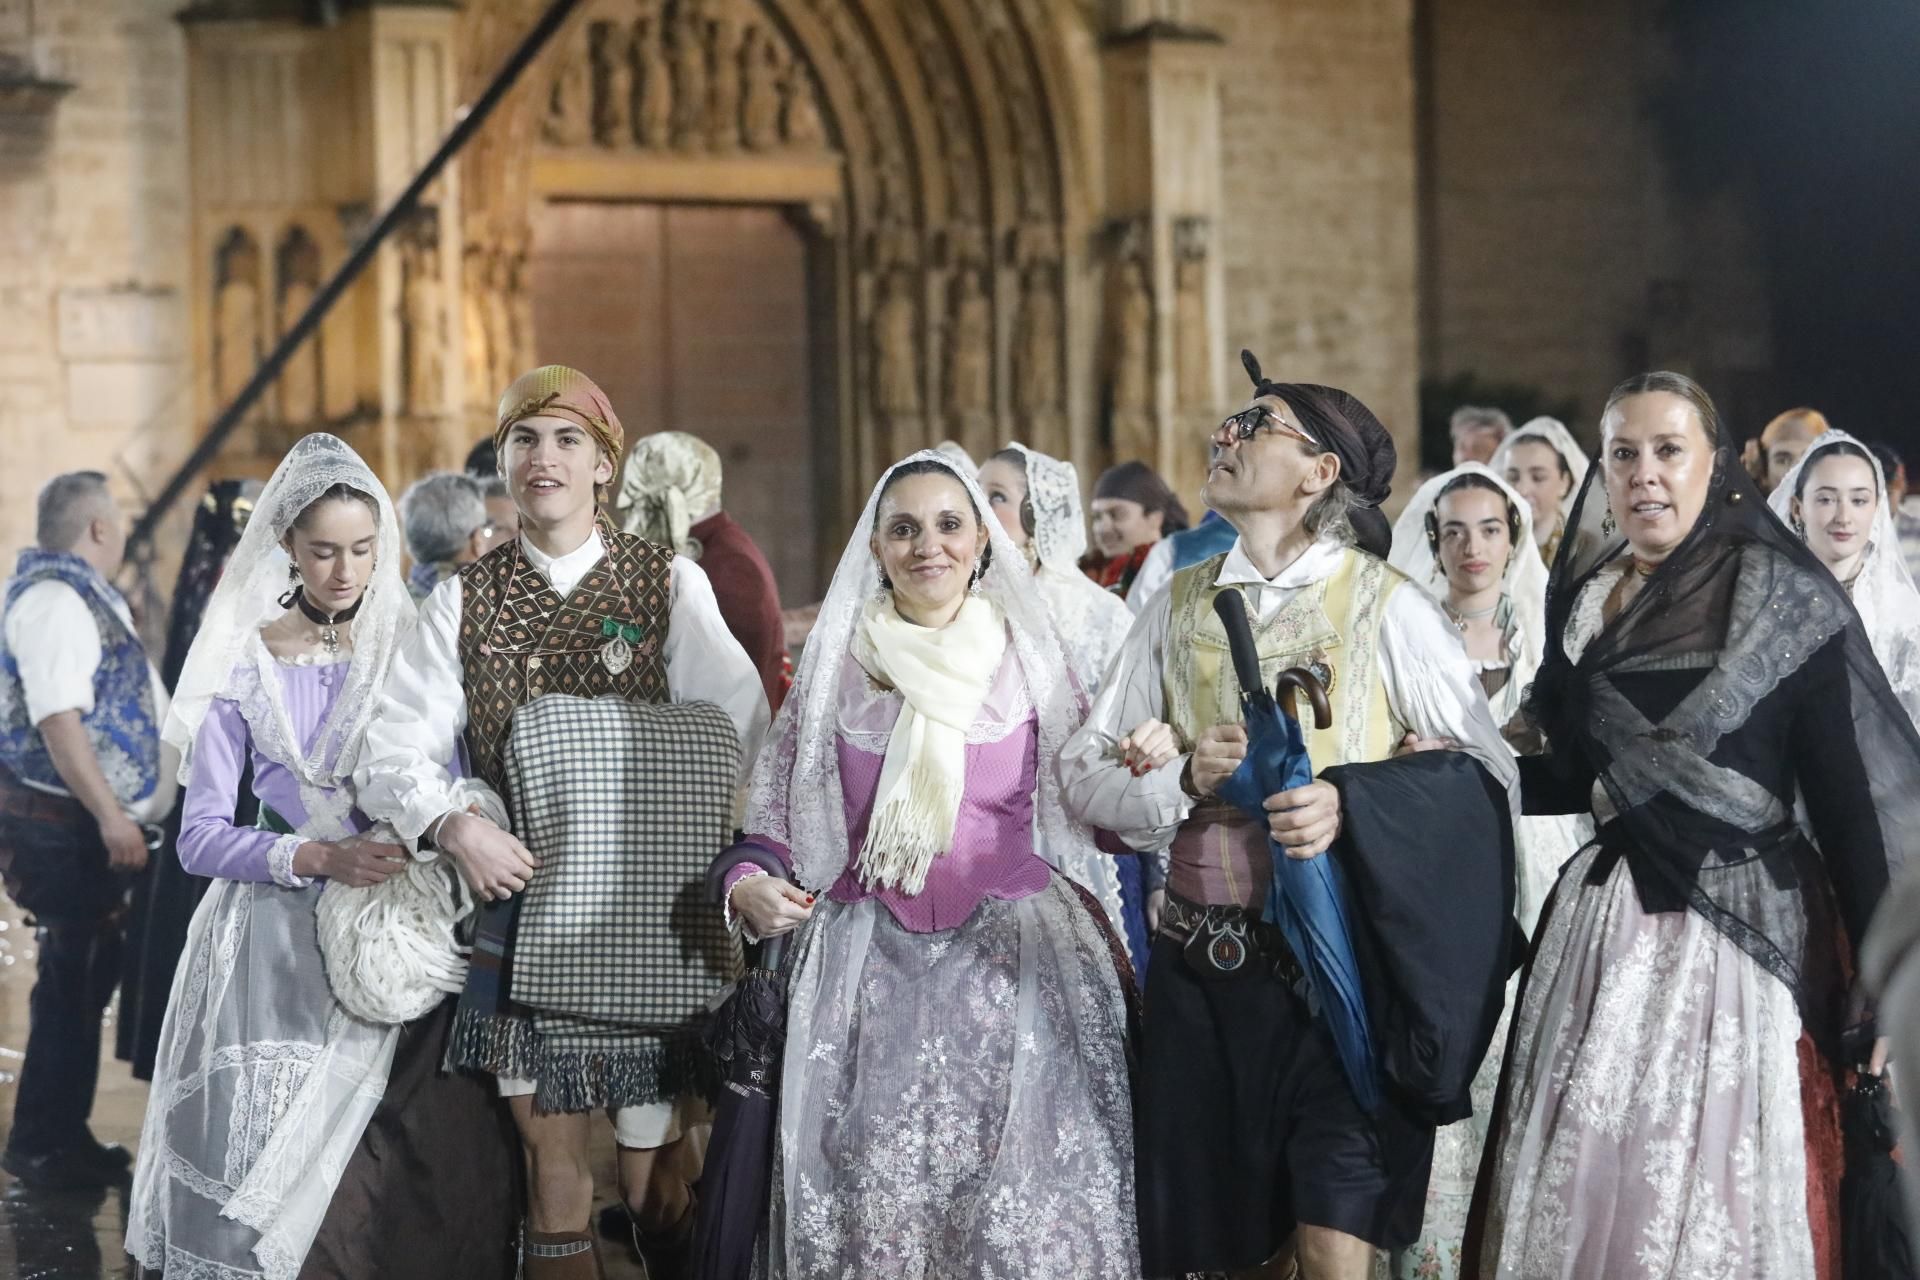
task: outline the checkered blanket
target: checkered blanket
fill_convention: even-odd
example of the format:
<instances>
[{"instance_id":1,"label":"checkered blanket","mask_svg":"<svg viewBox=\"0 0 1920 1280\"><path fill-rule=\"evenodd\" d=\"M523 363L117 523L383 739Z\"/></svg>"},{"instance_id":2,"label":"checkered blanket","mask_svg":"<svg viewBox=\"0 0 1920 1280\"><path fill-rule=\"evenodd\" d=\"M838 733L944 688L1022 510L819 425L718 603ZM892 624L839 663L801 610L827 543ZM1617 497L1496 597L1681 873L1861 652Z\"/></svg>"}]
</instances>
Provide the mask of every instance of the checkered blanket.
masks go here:
<instances>
[{"instance_id":1,"label":"checkered blanket","mask_svg":"<svg viewBox=\"0 0 1920 1280\"><path fill-rule=\"evenodd\" d=\"M730 841L739 746L731 720L713 704L651 704L550 695L517 709L504 756L513 829L541 864L524 894L484 911L448 1058L501 1075L537 1081L540 1109L566 1111L646 1103L703 1085L708 1069L700 1059L698 1023L717 993L741 973L740 948L702 892L705 868Z\"/></svg>"}]
</instances>

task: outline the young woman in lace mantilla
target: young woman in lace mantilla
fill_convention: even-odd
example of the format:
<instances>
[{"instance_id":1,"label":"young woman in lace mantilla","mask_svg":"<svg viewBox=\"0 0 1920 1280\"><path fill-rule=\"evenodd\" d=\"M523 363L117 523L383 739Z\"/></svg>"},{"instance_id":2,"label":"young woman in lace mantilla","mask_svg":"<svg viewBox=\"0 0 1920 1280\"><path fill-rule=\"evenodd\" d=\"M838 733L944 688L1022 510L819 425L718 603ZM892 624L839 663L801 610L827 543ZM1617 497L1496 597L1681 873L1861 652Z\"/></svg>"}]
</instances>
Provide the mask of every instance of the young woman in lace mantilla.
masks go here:
<instances>
[{"instance_id":1,"label":"young woman in lace mantilla","mask_svg":"<svg viewBox=\"0 0 1920 1280\"><path fill-rule=\"evenodd\" d=\"M1390 562L1434 595L1461 636L1495 719L1517 745L1529 736L1519 711L1544 650L1547 569L1537 549L1534 506L1491 467L1469 462L1424 483L1398 517ZM1507 1001L1489 1053L1472 1081L1473 1116L1438 1130L1420 1238L1408 1248L1392 1251L1392 1273L1401 1280L1452 1280L1461 1275L1461 1256L1472 1197L1492 1112L1518 980L1508 982ZM1517 885L1514 906L1520 926L1531 936L1560 867L1592 836L1593 822L1583 814L1524 817L1515 823Z\"/></svg>"},{"instance_id":2,"label":"young woman in lace mantilla","mask_svg":"<svg viewBox=\"0 0 1920 1280\"><path fill-rule=\"evenodd\" d=\"M1859 613L1876 655L1904 708L1920 722L1920 597L1903 559L1881 463L1861 442L1844 432L1832 429L1816 438L1768 499L1773 510L1799 535L1842 584Z\"/></svg>"},{"instance_id":3,"label":"young woman in lace mantilla","mask_svg":"<svg viewBox=\"0 0 1920 1280\"><path fill-rule=\"evenodd\" d=\"M1014 443L990 457L977 474L991 511L1032 568L1034 586L1072 658L1075 676L1089 699L1096 695L1131 626L1134 616L1124 600L1096 585L1076 568L1087 547L1086 524L1081 505L1078 478L1074 465ZM1145 902L1149 890L1165 880L1163 873L1151 884L1154 861L1110 840L1083 859L1063 860L1060 868L1092 892L1113 925L1124 934L1136 971L1143 974L1150 937Z\"/></svg>"},{"instance_id":4,"label":"young woman in lace mantilla","mask_svg":"<svg viewBox=\"0 0 1920 1280\"><path fill-rule=\"evenodd\" d=\"M484 1082L438 1071L450 1003L408 1025L377 1025L351 1016L332 995L318 940L315 911L328 880L356 887L380 883L405 865L403 847L369 840L350 777L390 658L414 611L401 577L398 528L387 494L354 451L333 436L311 435L297 443L273 475L212 599L183 670L164 736L182 750L186 796L178 851L187 870L214 880L192 920L161 1035L129 1213L127 1248L148 1272L172 1280L315 1277L512 1276L515 1266L511 1132ZM257 829L232 823L243 769L250 764L261 816Z\"/></svg>"}]
</instances>

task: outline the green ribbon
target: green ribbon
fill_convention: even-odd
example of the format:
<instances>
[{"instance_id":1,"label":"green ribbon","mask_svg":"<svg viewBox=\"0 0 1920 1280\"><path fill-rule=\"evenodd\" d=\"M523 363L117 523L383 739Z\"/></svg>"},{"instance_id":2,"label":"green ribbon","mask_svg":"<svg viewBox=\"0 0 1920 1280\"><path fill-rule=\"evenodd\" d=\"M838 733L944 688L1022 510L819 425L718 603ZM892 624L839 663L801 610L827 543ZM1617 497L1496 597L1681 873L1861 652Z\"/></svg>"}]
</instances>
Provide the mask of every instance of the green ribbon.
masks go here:
<instances>
[{"instance_id":1,"label":"green ribbon","mask_svg":"<svg viewBox=\"0 0 1920 1280\"><path fill-rule=\"evenodd\" d=\"M283 816L266 804L259 804L255 825L257 829L284 835L295 834L294 828Z\"/></svg>"},{"instance_id":2,"label":"green ribbon","mask_svg":"<svg viewBox=\"0 0 1920 1280\"><path fill-rule=\"evenodd\" d=\"M631 643L638 643L644 635L644 629L636 623L623 623L610 616L603 620L600 634L609 639L617 637Z\"/></svg>"}]
</instances>

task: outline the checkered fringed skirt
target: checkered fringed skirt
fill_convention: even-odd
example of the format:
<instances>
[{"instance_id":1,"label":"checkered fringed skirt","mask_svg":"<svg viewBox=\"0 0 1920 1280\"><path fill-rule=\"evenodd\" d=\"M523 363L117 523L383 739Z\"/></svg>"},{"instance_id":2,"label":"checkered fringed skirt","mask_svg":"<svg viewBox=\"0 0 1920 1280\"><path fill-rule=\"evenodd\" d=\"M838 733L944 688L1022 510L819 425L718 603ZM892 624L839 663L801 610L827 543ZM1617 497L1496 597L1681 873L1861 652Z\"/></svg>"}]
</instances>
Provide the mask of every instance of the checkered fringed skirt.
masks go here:
<instances>
[{"instance_id":1,"label":"checkered fringed skirt","mask_svg":"<svg viewBox=\"0 0 1920 1280\"><path fill-rule=\"evenodd\" d=\"M794 957L766 1275L773 1278L840 1275L1139 1277L1125 1003L1108 936L1078 893L1056 874L1044 890L1013 902L987 898L960 928L932 933L909 932L875 899L848 905L822 899Z\"/></svg>"},{"instance_id":2,"label":"checkered fringed skirt","mask_svg":"<svg viewBox=\"0 0 1920 1280\"><path fill-rule=\"evenodd\" d=\"M514 829L540 863L524 893L483 907L448 1054L451 1063L538 1084L536 1106L545 1113L643 1105L689 1092L708 1092L717 1082L700 1038L709 1003L741 972L739 946L703 893L704 869L729 840L739 745L730 719L712 703L655 704L550 695L517 710L505 755Z\"/></svg>"}]
</instances>

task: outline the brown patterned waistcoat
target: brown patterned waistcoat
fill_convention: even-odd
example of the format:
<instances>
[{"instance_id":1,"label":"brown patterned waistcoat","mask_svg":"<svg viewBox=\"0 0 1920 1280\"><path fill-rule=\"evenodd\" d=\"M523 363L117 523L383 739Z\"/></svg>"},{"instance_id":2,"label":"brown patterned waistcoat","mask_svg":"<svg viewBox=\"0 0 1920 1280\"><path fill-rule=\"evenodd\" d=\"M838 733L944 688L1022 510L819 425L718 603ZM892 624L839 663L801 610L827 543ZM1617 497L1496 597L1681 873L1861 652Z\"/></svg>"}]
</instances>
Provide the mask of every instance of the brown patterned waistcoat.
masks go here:
<instances>
[{"instance_id":1,"label":"brown patterned waistcoat","mask_svg":"<svg viewBox=\"0 0 1920 1280\"><path fill-rule=\"evenodd\" d=\"M547 694L619 698L650 703L668 700L665 647L670 617L672 551L635 536L598 526L607 551L564 599L522 553L520 539L513 539L462 570L462 615L458 643L468 706L465 742L472 770L505 797L503 757L513 714L522 705ZM632 663L617 674L603 661L603 623L608 618L642 627L641 639L631 645Z\"/></svg>"}]
</instances>

